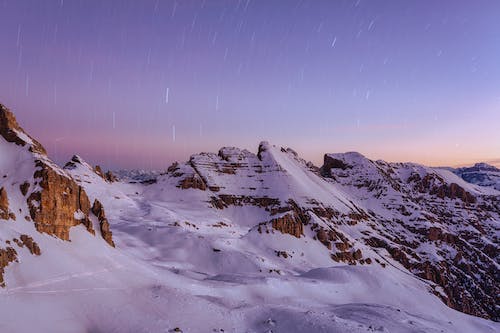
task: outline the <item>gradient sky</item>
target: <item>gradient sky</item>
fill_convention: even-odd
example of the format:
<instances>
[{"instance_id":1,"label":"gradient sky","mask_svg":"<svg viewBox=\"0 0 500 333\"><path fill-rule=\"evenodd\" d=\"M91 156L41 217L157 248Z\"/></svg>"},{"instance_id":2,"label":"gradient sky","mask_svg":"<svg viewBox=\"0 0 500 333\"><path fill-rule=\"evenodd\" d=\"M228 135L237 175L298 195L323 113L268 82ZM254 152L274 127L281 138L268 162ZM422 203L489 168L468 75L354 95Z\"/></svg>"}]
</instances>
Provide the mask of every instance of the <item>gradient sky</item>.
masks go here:
<instances>
[{"instance_id":1,"label":"gradient sky","mask_svg":"<svg viewBox=\"0 0 500 333\"><path fill-rule=\"evenodd\" d=\"M462 165L480 161L491 161L500 164L500 1L424 1L244 0L110 1L74 0L0 0L0 102L13 110L22 126L45 145L51 157L61 164L76 152L92 163L109 168L166 168L173 160L185 160L193 153L218 150L222 146L236 146L255 151L260 140L294 148L303 157L320 165L324 152L358 151L371 158L393 161L413 161L431 165Z\"/></svg>"}]
</instances>

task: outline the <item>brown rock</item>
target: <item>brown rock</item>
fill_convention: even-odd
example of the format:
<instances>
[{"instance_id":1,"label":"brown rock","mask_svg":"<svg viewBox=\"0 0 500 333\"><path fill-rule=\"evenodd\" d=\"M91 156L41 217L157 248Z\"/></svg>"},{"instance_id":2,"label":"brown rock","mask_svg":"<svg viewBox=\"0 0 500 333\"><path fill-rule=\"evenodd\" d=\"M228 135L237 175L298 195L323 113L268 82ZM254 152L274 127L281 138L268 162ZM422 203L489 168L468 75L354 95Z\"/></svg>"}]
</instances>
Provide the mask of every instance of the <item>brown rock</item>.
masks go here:
<instances>
[{"instance_id":1,"label":"brown rock","mask_svg":"<svg viewBox=\"0 0 500 333\"><path fill-rule=\"evenodd\" d=\"M345 170L350 167L349 166L341 160L337 159L334 158L326 154L324 156L324 163L320 170L321 174L326 177L331 177L331 169L338 169Z\"/></svg>"},{"instance_id":2,"label":"brown rock","mask_svg":"<svg viewBox=\"0 0 500 333\"><path fill-rule=\"evenodd\" d=\"M7 193L4 187L0 188L0 219L4 219L6 220L10 218L9 213L9 203Z\"/></svg>"},{"instance_id":3,"label":"brown rock","mask_svg":"<svg viewBox=\"0 0 500 333\"><path fill-rule=\"evenodd\" d=\"M328 241L328 237L326 231L323 229L318 230L318 231L316 236L319 241L323 243L324 242Z\"/></svg>"},{"instance_id":4,"label":"brown rock","mask_svg":"<svg viewBox=\"0 0 500 333\"><path fill-rule=\"evenodd\" d=\"M300 238L303 233L303 226L302 222L298 216L294 213L288 213L282 216L271 220L272 226L275 229L283 233L286 233L294 236Z\"/></svg>"},{"instance_id":5,"label":"brown rock","mask_svg":"<svg viewBox=\"0 0 500 333\"><path fill-rule=\"evenodd\" d=\"M346 262L354 264L355 262L354 263L353 253L349 252L338 252L334 254L331 254L332 259L338 262L340 261L342 262Z\"/></svg>"},{"instance_id":6,"label":"brown rock","mask_svg":"<svg viewBox=\"0 0 500 333\"><path fill-rule=\"evenodd\" d=\"M492 244L488 244L484 246L483 251L486 255L493 259L497 257L500 251L498 247L497 247Z\"/></svg>"},{"instance_id":7,"label":"brown rock","mask_svg":"<svg viewBox=\"0 0 500 333\"><path fill-rule=\"evenodd\" d=\"M347 251L349 249L349 245L347 243L341 242L336 242L335 245L337 250L341 252Z\"/></svg>"},{"instance_id":8,"label":"brown rock","mask_svg":"<svg viewBox=\"0 0 500 333\"><path fill-rule=\"evenodd\" d=\"M30 183L29 182L25 182L20 185L20 190L24 197L26 195L29 189L30 185Z\"/></svg>"},{"instance_id":9,"label":"brown rock","mask_svg":"<svg viewBox=\"0 0 500 333\"><path fill-rule=\"evenodd\" d=\"M362 257L362 251L360 249L356 249L358 250L354 251L353 255L353 259L356 260L360 260Z\"/></svg>"},{"instance_id":10,"label":"brown rock","mask_svg":"<svg viewBox=\"0 0 500 333\"><path fill-rule=\"evenodd\" d=\"M181 180L178 186L179 187L183 189L195 188L200 190L205 191L207 187L206 184L202 178L196 173L192 174L192 175L185 178Z\"/></svg>"},{"instance_id":11,"label":"brown rock","mask_svg":"<svg viewBox=\"0 0 500 333\"><path fill-rule=\"evenodd\" d=\"M329 239L329 236L327 232L322 228L319 230L318 231L316 236L318 240L330 250L332 249L332 245Z\"/></svg>"},{"instance_id":12,"label":"brown rock","mask_svg":"<svg viewBox=\"0 0 500 333\"><path fill-rule=\"evenodd\" d=\"M92 209L93 214L98 218L100 224L100 228L101 234L103 238L110 246L115 247L115 245L112 238L112 234L108 220L107 220L103 206L96 198L95 200Z\"/></svg>"},{"instance_id":13,"label":"brown rock","mask_svg":"<svg viewBox=\"0 0 500 333\"><path fill-rule=\"evenodd\" d=\"M20 236L20 239L24 245L28 248L31 254L36 255L41 255L41 251L38 245L30 236L24 234Z\"/></svg>"},{"instance_id":14,"label":"brown rock","mask_svg":"<svg viewBox=\"0 0 500 333\"><path fill-rule=\"evenodd\" d=\"M111 171L107 171L104 176L105 176L105 180L109 182L116 182L118 179Z\"/></svg>"},{"instance_id":15,"label":"brown rock","mask_svg":"<svg viewBox=\"0 0 500 333\"><path fill-rule=\"evenodd\" d=\"M30 151L39 153L46 156L46 151L42 145L30 136L20 127L11 111L7 109L4 105L0 104L0 135L4 137L8 142L12 142L18 145L23 146L30 144ZM28 143L24 139L20 137L18 133L23 133L30 139L32 143Z\"/></svg>"},{"instance_id":16,"label":"brown rock","mask_svg":"<svg viewBox=\"0 0 500 333\"><path fill-rule=\"evenodd\" d=\"M442 231L440 228L436 227L430 227L429 230L428 236L429 240L434 241L439 240L441 236L442 232Z\"/></svg>"},{"instance_id":17,"label":"brown rock","mask_svg":"<svg viewBox=\"0 0 500 333\"><path fill-rule=\"evenodd\" d=\"M445 197L453 199L457 198L468 204L476 203L476 198L470 193L456 183L452 183L448 185L442 178L434 174L427 174L421 180L415 176L411 179L415 179L416 183L415 187L418 191L423 193L427 192L436 196L443 199Z\"/></svg>"},{"instance_id":18,"label":"brown rock","mask_svg":"<svg viewBox=\"0 0 500 333\"><path fill-rule=\"evenodd\" d=\"M94 172L102 178L105 179L104 174L101 167L98 165L97 164L94 168Z\"/></svg>"},{"instance_id":19,"label":"brown rock","mask_svg":"<svg viewBox=\"0 0 500 333\"><path fill-rule=\"evenodd\" d=\"M4 277L3 279L4 268L10 265L8 264L17 260L17 252L12 247L8 247L4 249L0 249L0 287L5 287Z\"/></svg>"},{"instance_id":20,"label":"brown rock","mask_svg":"<svg viewBox=\"0 0 500 333\"><path fill-rule=\"evenodd\" d=\"M276 198L264 197L242 196L225 194L221 194L217 197L213 196L211 198L211 204L215 207L219 209L223 209L229 206L237 206L250 205L264 208L268 208L274 206L280 206L280 200ZM281 213L290 211L290 207L286 207ZM271 209L271 215L278 212L272 209Z\"/></svg>"},{"instance_id":21,"label":"brown rock","mask_svg":"<svg viewBox=\"0 0 500 333\"><path fill-rule=\"evenodd\" d=\"M40 232L48 233L64 240L69 240L69 229L79 224L84 224L89 232L93 231L91 223L89 223L88 217L90 210L90 203L84 190L71 178L60 171L56 171L50 166L41 160L37 160L36 164L39 169L35 173L34 177L39 179L39 184L42 190L38 192L34 192L28 197L27 201L31 217L35 224L36 229ZM83 219L78 219L76 215L83 214Z\"/></svg>"}]
</instances>

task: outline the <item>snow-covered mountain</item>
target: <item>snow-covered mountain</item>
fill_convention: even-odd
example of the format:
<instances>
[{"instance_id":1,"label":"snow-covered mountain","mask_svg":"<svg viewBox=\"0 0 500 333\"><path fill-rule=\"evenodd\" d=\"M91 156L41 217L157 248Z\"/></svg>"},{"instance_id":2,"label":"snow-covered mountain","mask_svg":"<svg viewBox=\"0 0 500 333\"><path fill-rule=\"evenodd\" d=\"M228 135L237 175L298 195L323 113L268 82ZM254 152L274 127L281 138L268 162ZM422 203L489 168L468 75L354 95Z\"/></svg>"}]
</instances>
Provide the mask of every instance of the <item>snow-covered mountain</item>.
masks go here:
<instances>
[{"instance_id":1,"label":"snow-covered mountain","mask_svg":"<svg viewBox=\"0 0 500 333\"><path fill-rule=\"evenodd\" d=\"M132 182L130 183L138 182L147 184L150 183L155 182L157 177L161 175L162 171L152 170L147 170L137 169L129 170L122 169L112 172L120 181L125 182Z\"/></svg>"},{"instance_id":2,"label":"snow-covered mountain","mask_svg":"<svg viewBox=\"0 0 500 333\"><path fill-rule=\"evenodd\" d=\"M471 167L464 167L451 170L458 175L466 181L470 183L493 188L500 191L500 170L494 166L484 163L477 163Z\"/></svg>"},{"instance_id":3,"label":"snow-covered mountain","mask_svg":"<svg viewBox=\"0 0 500 333\"><path fill-rule=\"evenodd\" d=\"M500 191L467 183L450 171L413 164L400 164L372 161L357 153L327 154L321 169L303 160L292 150L261 143L256 153L227 146L216 153L195 154L186 163L176 163L147 182L122 181L74 156L62 170L50 161L39 144L20 129L10 112L2 107L0 113L0 178L0 218L0 259L5 285L0 291L0 331L25 332L33 330L56 332L120 331L125 332L493 332L500 330L498 311Z\"/></svg>"}]
</instances>

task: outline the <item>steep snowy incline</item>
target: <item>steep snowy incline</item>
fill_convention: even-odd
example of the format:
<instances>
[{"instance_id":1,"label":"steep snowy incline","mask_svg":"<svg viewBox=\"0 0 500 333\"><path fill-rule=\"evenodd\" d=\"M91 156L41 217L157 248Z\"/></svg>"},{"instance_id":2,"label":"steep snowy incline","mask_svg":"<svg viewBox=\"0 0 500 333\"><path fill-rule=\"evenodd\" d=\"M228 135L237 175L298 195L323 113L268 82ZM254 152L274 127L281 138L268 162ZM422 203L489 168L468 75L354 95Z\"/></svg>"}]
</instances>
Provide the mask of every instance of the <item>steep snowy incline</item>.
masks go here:
<instances>
[{"instance_id":1,"label":"steep snowy incline","mask_svg":"<svg viewBox=\"0 0 500 333\"><path fill-rule=\"evenodd\" d=\"M430 168L410 163L389 163L369 160L357 153L327 154L321 171L336 186L340 186L357 198L370 213L373 222L364 223L351 227L359 229L361 234L358 240L363 241L374 249L382 250L414 274L437 284L436 293L450 306L465 312L499 320L497 309L499 305L496 296L500 292L498 285L499 275L500 193L490 189L467 183L447 170Z\"/></svg>"}]
</instances>

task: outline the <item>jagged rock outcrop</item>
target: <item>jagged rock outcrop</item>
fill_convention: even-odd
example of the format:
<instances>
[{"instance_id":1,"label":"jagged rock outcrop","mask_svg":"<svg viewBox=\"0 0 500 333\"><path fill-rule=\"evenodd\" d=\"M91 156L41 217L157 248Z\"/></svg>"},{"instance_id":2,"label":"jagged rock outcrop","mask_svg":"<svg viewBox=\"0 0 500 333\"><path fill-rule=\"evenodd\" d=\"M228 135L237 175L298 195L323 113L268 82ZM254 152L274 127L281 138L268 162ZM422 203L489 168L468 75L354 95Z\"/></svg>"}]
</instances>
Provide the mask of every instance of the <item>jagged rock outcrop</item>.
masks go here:
<instances>
[{"instance_id":1,"label":"jagged rock outcrop","mask_svg":"<svg viewBox=\"0 0 500 333\"><path fill-rule=\"evenodd\" d=\"M94 168L94 172L98 175L103 179L108 182L115 182L117 181L117 177L114 175L112 171L103 172L102 167L101 169L100 165L96 165ZM74 160L73 162L75 162Z\"/></svg>"},{"instance_id":2,"label":"jagged rock outcrop","mask_svg":"<svg viewBox=\"0 0 500 333\"><path fill-rule=\"evenodd\" d=\"M2 248L0 248L0 287L5 287L5 283L4 278L3 276L5 267L6 267L12 262L17 261L17 253L14 248L10 247Z\"/></svg>"},{"instance_id":3,"label":"jagged rock outcrop","mask_svg":"<svg viewBox=\"0 0 500 333\"><path fill-rule=\"evenodd\" d=\"M73 170L79 166L83 166L89 169L89 172L93 172L94 173L107 182L111 182L110 183L118 181L118 177L116 177L112 171L103 172L102 168L98 165L94 167L92 167L79 156L77 155L73 155L70 161L69 161L65 164L63 169L68 170Z\"/></svg>"},{"instance_id":4,"label":"jagged rock outcrop","mask_svg":"<svg viewBox=\"0 0 500 333\"><path fill-rule=\"evenodd\" d=\"M70 161L69 161L64 165L64 169L71 169L69 170L76 168L78 164L83 164L84 162L81 157L77 155L73 155Z\"/></svg>"},{"instance_id":5,"label":"jagged rock outcrop","mask_svg":"<svg viewBox=\"0 0 500 333\"><path fill-rule=\"evenodd\" d=\"M93 214L96 215L99 221L101 234L103 238L110 246L115 247L115 245L112 238L112 232L111 232L109 223L106 217L104 209L101 203L101 202L96 199L93 204L92 209Z\"/></svg>"},{"instance_id":6,"label":"jagged rock outcrop","mask_svg":"<svg viewBox=\"0 0 500 333\"><path fill-rule=\"evenodd\" d=\"M339 159L337 159L333 157L328 154L324 154L324 161L323 165L320 169L320 172L322 176L327 177L332 177L331 170L332 169L337 169L346 170L349 166L343 161Z\"/></svg>"},{"instance_id":7,"label":"jagged rock outcrop","mask_svg":"<svg viewBox=\"0 0 500 333\"><path fill-rule=\"evenodd\" d=\"M42 190L31 193L27 200L30 211L31 218L35 224L36 229L40 232L48 233L64 240L69 240L69 232L70 228L79 224L83 224L89 232L94 233L91 221L89 217L90 209L90 202L85 192L81 186L77 185L73 179L61 172L59 172L39 159L36 164L39 169L35 172L34 176Z\"/></svg>"},{"instance_id":8,"label":"jagged rock outcrop","mask_svg":"<svg viewBox=\"0 0 500 333\"><path fill-rule=\"evenodd\" d=\"M26 133L19 125L12 112L5 107L4 105L0 104L0 135L6 140L21 146L30 145L29 151L39 153L43 155L47 155L45 148L41 144Z\"/></svg>"},{"instance_id":9,"label":"jagged rock outcrop","mask_svg":"<svg viewBox=\"0 0 500 333\"><path fill-rule=\"evenodd\" d=\"M29 250L31 254L36 255L41 255L41 251L39 245L34 241L32 237L31 237L27 235L23 234L19 237L21 242L17 244L22 247L25 246Z\"/></svg>"},{"instance_id":10,"label":"jagged rock outcrop","mask_svg":"<svg viewBox=\"0 0 500 333\"><path fill-rule=\"evenodd\" d=\"M108 170L104 175L104 179L109 182L114 182L118 181L118 179L114 174L112 171Z\"/></svg>"},{"instance_id":11,"label":"jagged rock outcrop","mask_svg":"<svg viewBox=\"0 0 500 333\"><path fill-rule=\"evenodd\" d=\"M30 183L26 181L27 182L22 183L20 186L20 190L23 196L27 196L25 195L27 194L30 187Z\"/></svg>"},{"instance_id":12,"label":"jagged rock outcrop","mask_svg":"<svg viewBox=\"0 0 500 333\"><path fill-rule=\"evenodd\" d=\"M18 262L18 252L9 244L12 244L10 240L5 241L9 245L5 248L0 248L0 287L4 288L6 286L3 275L5 273L5 269L9 264L14 262ZM11 241L21 248L25 247L29 250L32 255L41 255L41 251L37 243L29 235L22 234L19 239L15 238Z\"/></svg>"},{"instance_id":13,"label":"jagged rock outcrop","mask_svg":"<svg viewBox=\"0 0 500 333\"><path fill-rule=\"evenodd\" d=\"M101 167L99 166L101 165L96 165L94 168L94 172L102 178L104 179L104 177L105 179L104 174Z\"/></svg>"},{"instance_id":14,"label":"jagged rock outcrop","mask_svg":"<svg viewBox=\"0 0 500 333\"><path fill-rule=\"evenodd\" d=\"M193 173L193 174L187 177L186 177L180 181L178 187L182 188L183 189L187 189L191 188L198 189L204 191L207 189L206 185L202 178L196 173Z\"/></svg>"},{"instance_id":15,"label":"jagged rock outcrop","mask_svg":"<svg viewBox=\"0 0 500 333\"><path fill-rule=\"evenodd\" d=\"M442 199L445 198L455 199L457 198L461 200L465 203L475 203L476 199L471 193L467 191L459 185L455 183L447 184L443 178L438 175L430 173L425 175L422 179L418 173L414 173L410 176L409 181L414 183L415 188L422 193L429 193L438 197Z\"/></svg>"},{"instance_id":16,"label":"jagged rock outcrop","mask_svg":"<svg viewBox=\"0 0 500 333\"><path fill-rule=\"evenodd\" d=\"M269 210L273 213L283 212L291 209L287 207L283 208L279 207L280 205L280 200L276 198L264 197L258 197L239 195L235 195L221 194L217 196L212 196L210 202L212 206L217 208L222 209L226 208L230 206L241 206L246 205L260 207Z\"/></svg>"},{"instance_id":17,"label":"jagged rock outcrop","mask_svg":"<svg viewBox=\"0 0 500 333\"><path fill-rule=\"evenodd\" d=\"M290 213L287 213L280 217L275 218L270 221L273 228L283 233L289 234L298 238L302 237L303 231L303 225L302 221L298 215L294 212Z\"/></svg>"},{"instance_id":18,"label":"jagged rock outcrop","mask_svg":"<svg viewBox=\"0 0 500 333\"><path fill-rule=\"evenodd\" d=\"M27 197L26 201L30 216L25 218L33 221L37 231L49 234L64 240L69 240L69 232L71 227L82 224L90 233L95 234L90 218L90 203L86 193L65 170L61 169L48 158L42 145L30 136L20 127L11 111L0 104L0 134L6 141L23 147L28 146L28 151L31 155L31 162L28 157L23 163L33 163L33 172L32 179L21 180L19 187L22 194ZM79 158L75 156L71 163L77 163ZM3 202L8 202L5 193ZM108 224L104 229L110 229Z\"/></svg>"}]
</instances>

